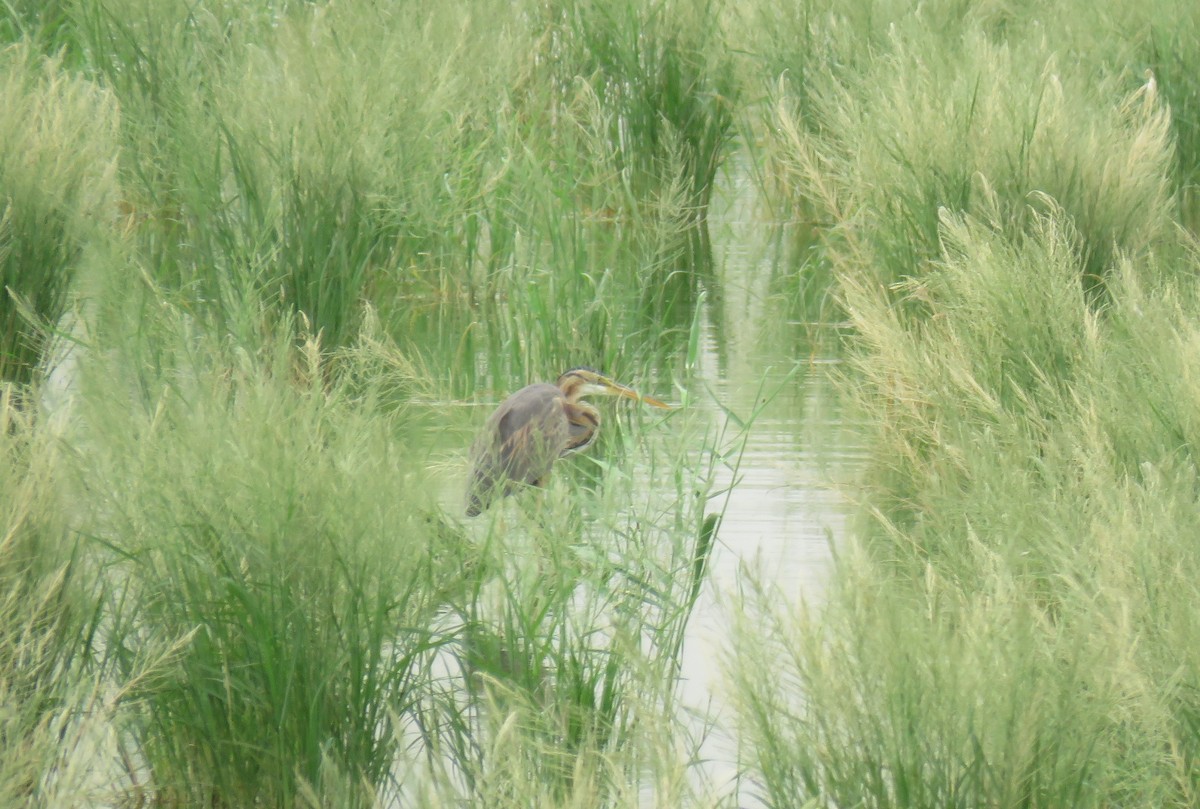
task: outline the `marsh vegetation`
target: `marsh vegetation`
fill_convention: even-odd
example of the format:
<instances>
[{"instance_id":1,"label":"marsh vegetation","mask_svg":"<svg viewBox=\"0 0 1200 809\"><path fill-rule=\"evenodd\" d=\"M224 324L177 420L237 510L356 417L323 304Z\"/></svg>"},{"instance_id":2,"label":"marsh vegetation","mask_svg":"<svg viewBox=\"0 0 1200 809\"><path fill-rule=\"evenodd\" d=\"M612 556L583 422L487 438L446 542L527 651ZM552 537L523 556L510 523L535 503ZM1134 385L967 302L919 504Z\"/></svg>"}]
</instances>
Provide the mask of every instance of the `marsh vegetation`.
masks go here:
<instances>
[{"instance_id":1,"label":"marsh vegetation","mask_svg":"<svg viewBox=\"0 0 1200 809\"><path fill-rule=\"evenodd\" d=\"M440 4L222 0L10 0L0 10L0 609L0 804L54 807L727 806L1195 806L1200 785L1200 503L1200 207L1200 16L1191 0L1031 3L780 0L452 0ZM720 608L711 604L713 566L762 434L789 453L814 405L803 387L819 376L862 450L843 489L854 505L807 595L752 560L722 572ZM552 484L465 520L460 492L471 432L506 393L576 366L593 366L679 407L669 413L610 408L589 456L557 466ZM713 782L680 691L690 629L700 602L723 615L722 691L740 750L734 784ZM770 248L729 277L738 239ZM735 231L721 229L732 204L748 196Z\"/></svg>"}]
</instances>

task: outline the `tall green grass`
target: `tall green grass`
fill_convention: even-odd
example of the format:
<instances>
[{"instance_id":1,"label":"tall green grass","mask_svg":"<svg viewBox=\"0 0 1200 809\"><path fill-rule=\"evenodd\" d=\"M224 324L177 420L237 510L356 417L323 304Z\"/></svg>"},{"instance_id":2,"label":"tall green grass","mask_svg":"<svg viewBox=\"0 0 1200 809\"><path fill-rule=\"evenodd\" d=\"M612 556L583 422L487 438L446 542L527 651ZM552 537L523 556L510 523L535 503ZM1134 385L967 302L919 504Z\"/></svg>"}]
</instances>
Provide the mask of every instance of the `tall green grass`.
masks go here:
<instances>
[{"instance_id":1,"label":"tall green grass","mask_svg":"<svg viewBox=\"0 0 1200 809\"><path fill-rule=\"evenodd\" d=\"M621 182L636 201L680 176L686 187L692 216L703 217L733 124L733 107L738 92L722 25L722 5L712 0L690 0L642 3L625 0L583 0L562 5L543 3L535 5L534 25L541 29L539 43L542 50L533 66L536 89L545 88L558 97L547 112L556 117L581 83L589 88L607 114L601 134L618 149ZM674 167L666 161L673 151L679 153L680 164Z\"/></svg>"},{"instance_id":2,"label":"tall green grass","mask_svg":"<svg viewBox=\"0 0 1200 809\"><path fill-rule=\"evenodd\" d=\"M487 232L492 246L501 227L511 236L505 256L492 251L487 262L476 265L470 289L411 284L397 300L381 303L381 316L393 325L400 346L443 377L457 395L512 389L515 383L552 376L560 370L582 364L604 369L620 377L646 379L649 368L669 368L685 340L703 291L716 284L707 237L690 219L688 192L678 177L651 198L634 202L619 181L617 148L599 133L587 131L606 115L589 89L584 88L563 134L552 145L522 133L496 186L488 193ZM667 156L673 167L680 168L675 156Z\"/></svg>"},{"instance_id":3,"label":"tall green grass","mask_svg":"<svg viewBox=\"0 0 1200 809\"><path fill-rule=\"evenodd\" d=\"M85 79L63 70L59 61L43 57L21 44L0 53L3 77L0 92L0 231L0 378L25 385L36 378L51 337L68 307L68 298L87 244L99 238L116 215L117 106L109 93Z\"/></svg>"},{"instance_id":4,"label":"tall green grass","mask_svg":"<svg viewBox=\"0 0 1200 809\"><path fill-rule=\"evenodd\" d=\"M0 41L6 44L22 42L47 55L68 48L72 41L71 0L40 2L33 0L12 0L0 12Z\"/></svg>"},{"instance_id":5,"label":"tall green grass","mask_svg":"<svg viewBox=\"0 0 1200 809\"><path fill-rule=\"evenodd\" d=\"M491 376L585 362L609 367L614 320L645 336L688 325L708 267L706 235L697 229L732 132L732 108L737 95L719 22L722 9L712 4L589 3L566 9L460 4L425 11L281 6L273 10L232 3L201 6L82 0L71 10L72 30L122 105L124 211L141 263L161 282L188 293L197 309L252 347L261 331L246 318L267 301L267 313L301 312L328 347L344 346L355 338L363 301L374 303L398 343L428 368L450 352L486 355ZM555 289L524 311L510 312L509 289L541 287L544 281ZM644 292L616 305L596 306L597 291L613 288L613 279ZM533 324L537 331L479 333L492 324ZM476 387L472 371L461 386Z\"/></svg>"},{"instance_id":6,"label":"tall green grass","mask_svg":"<svg viewBox=\"0 0 1200 809\"><path fill-rule=\"evenodd\" d=\"M776 85L770 135L776 181L821 233L821 259L835 274L840 303L854 327L844 388L863 416L869 450L855 536L837 547L836 573L825 604L791 605L768 583L751 583L728 661L741 724L766 801L772 806L1186 806L1195 804L1195 704L1193 526L1196 499L1190 361L1196 321L1196 254L1189 216L1191 90L1173 72L1189 56L1158 50L1168 28L1186 37L1196 17L1171 3L1111 6L1094 18L1068 3L1050 9L933 4L901 20L906 4L866 3L843 9L809 3L781 26L769 56L796 66Z\"/></svg>"},{"instance_id":7,"label":"tall green grass","mask_svg":"<svg viewBox=\"0 0 1200 809\"><path fill-rule=\"evenodd\" d=\"M1172 138L1176 149L1175 161L1169 176L1185 207L1181 214L1193 228L1196 224L1196 188L1200 166L1200 84L1197 78L1197 51L1192 45L1200 34L1200 22L1191 3L1169 1L1152 3L1121 2L1108 5L1097 14L1085 4L1064 3L1043 11L1031 6L996 19L997 30L1048 38L1061 54L1070 54L1082 64L1093 66L1097 72L1111 75L1129 88L1152 78L1170 113Z\"/></svg>"},{"instance_id":8,"label":"tall green grass","mask_svg":"<svg viewBox=\"0 0 1200 809\"><path fill-rule=\"evenodd\" d=\"M691 322L700 291L712 282L710 252L701 222L732 133L732 106L737 95L716 4L598 2L556 7L533 4L513 21L512 40L524 48L502 100L484 124L491 127L483 163L486 177L469 236L479 244L480 260L472 265L466 290L446 272L428 278L436 287L413 285L396 305L398 322L411 324L412 351L431 354L427 333L457 358L454 389L469 390L512 379L531 379L580 362L615 370L647 367L663 356L660 339L675 343ZM629 356L627 349L644 345L652 356ZM616 334L633 336L622 344Z\"/></svg>"},{"instance_id":9,"label":"tall green grass","mask_svg":"<svg viewBox=\"0 0 1200 809\"><path fill-rule=\"evenodd\" d=\"M464 57L492 45L488 55L498 58L509 43L489 41L481 27L487 8L446 5L417 15L401 9L326 9L234 3L203 6L88 0L80 2L76 22L94 56L94 69L113 85L126 110L126 204L144 262L160 281L186 291L215 318L267 300L279 314L302 313L330 347L347 345L354 337L363 300L379 297L448 262L458 276L479 248L472 236L488 132L476 122L490 119L490 108L512 70Z\"/></svg>"},{"instance_id":10,"label":"tall green grass","mask_svg":"<svg viewBox=\"0 0 1200 809\"><path fill-rule=\"evenodd\" d=\"M1168 279L1192 275L1196 259L1164 267L1151 258L1122 260L1109 287L1111 305L1098 315L1086 303L1076 283L1084 263L1064 212L1039 216L1030 235L1014 242L995 224L948 216L943 223L944 254L923 282L927 312L908 314L868 279L843 287L861 339L855 395L873 429L862 538L840 552L838 581L826 608L793 613L777 607L769 587L754 597L750 620L775 627L769 634L738 633L734 669L743 722L773 805L801 805L811 801L866 805L1189 805L1192 801L1196 662L1189 653L1197 593L1190 558L1196 475L1188 410L1194 380L1182 372L1196 324L1195 291ZM776 677L760 677L763 666L775 667Z\"/></svg>"},{"instance_id":11,"label":"tall green grass","mask_svg":"<svg viewBox=\"0 0 1200 809\"><path fill-rule=\"evenodd\" d=\"M118 682L129 682L120 726L130 747L131 779L155 805L304 805L308 795L342 795L343 805L373 805L400 788L392 767L403 742L403 718L426 693L429 659L440 642L433 617L468 586L475 553L458 532L446 526L418 482L422 471L409 463L398 416L360 404L378 400L359 386L354 399L330 380L314 337L297 353L297 334L285 329L255 355L194 329L195 320L164 299L160 317L145 317L126 348L86 367L80 417L86 449L80 459L87 532L100 547L105 579L115 593L107 641Z\"/></svg>"},{"instance_id":12,"label":"tall green grass","mask_svg":"<svg viewBox=\"0 0 1200 809\"><path fill-rule=\"evenodd\" d=\"M0 799L9 805L46 806L66 805L88 800L87 767L80 767L78 759L88 755L86 740L102 708L98 632L101 620L102 590L90 574L81 544L71 530L58 484L63 475L53 439L35 429L34 417L8 394L0 398L0 493L5 508L0 534L0 694L0 735L5 750L0 766Z\"/></svg>"},{"instance_id":13,"label":"tall green grass","mask_svg":"<svg viewBox=\"0 0 1200 809\"><path fill-rule=\"evenodd\" d=\"M1037 70L1049 55L1055 55L1064 74L1077 65L1088 83L1114 82L1119 92L1130 92L1151 75L1171 110L1171 134L1178 147L1178 159L1169 175L1176 190L1195 187L1197 99L1194 41L1198 22L1191 3L1168 0L1153 3L1115 2L1098 9L1087 3L970 4L956 1L913 4L907 0L864 0L850 4L811 0L799 4L765 1L748 8L734 27L735 41L755 53L762 69L748 75L773 82L784 78L790 99L806 126L820 126L823 94L840 85L857 85L878 67L878 56L895 52L897 41L912 44L935 65L947 54L953 62L963 46L981 36L993 46L1033 47L1032 68ZM967 53L963 63L971 65L974 59Z\"/></svg>"},{"instance_id":14,"label":"tall green grass","mask_svg":"<svg viewBox=\"0 0 1200 809\"><path fill-rule=\"evenodd\" d=\"M1167 223L1175 204L1170 178L1173 156L1168 114L1150 85L1123 97L1114 82L1091 82L1044 45L1019 42L997 44L981 33L971 32L943 43L929 34L906 38L897 34L882 55L849 77L818 88L807 112L798 113L785 90L773 111L779 141L778 162L785 183L824 228L830 261L841 262L848 273L867 266L884 283L922 274L938 253L939 212L943 208L989 218L1017 239L1047 198L1063 208L1072 221L1083 264L1080 283L1089 290L1099 290L1117 252L1137 253L1161 245L1173 235ZM988 206L1000 207L993 217Z\"/></svg>"}]
</instances>

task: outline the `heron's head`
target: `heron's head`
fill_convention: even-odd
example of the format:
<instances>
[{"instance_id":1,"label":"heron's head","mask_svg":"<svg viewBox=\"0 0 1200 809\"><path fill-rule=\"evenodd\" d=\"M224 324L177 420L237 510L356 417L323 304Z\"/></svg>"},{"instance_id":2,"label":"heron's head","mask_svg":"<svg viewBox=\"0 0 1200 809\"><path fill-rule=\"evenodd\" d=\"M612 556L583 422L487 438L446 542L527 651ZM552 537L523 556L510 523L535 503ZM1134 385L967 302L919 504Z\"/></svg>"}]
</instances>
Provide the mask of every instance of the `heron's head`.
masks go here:
<instances>
[{"instance_id":1,"label":"heron's head","mask_svg":"<svg viewBox=\"0 0 1200 809\"><path fill-rule=\"evenodd\" d=\"M590 368L581 367L568 370L559 377L556 384L562 390L568 401L574 402L586 395L606 395L630 398L658 408L670 409L670 406L656 399L644 396L635 391Z\"/></svg>"}]
</instances>

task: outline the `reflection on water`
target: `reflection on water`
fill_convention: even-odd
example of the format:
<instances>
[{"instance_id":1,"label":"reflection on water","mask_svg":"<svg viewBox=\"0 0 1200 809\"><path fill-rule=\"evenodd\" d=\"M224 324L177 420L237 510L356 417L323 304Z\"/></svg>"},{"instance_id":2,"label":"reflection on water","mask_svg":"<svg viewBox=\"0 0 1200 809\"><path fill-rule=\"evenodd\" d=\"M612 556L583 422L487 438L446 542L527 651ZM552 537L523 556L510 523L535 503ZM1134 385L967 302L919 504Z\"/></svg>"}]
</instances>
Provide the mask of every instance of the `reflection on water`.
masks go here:
<instances>
[{"instance_id":1,"label":"reflection on water","mask_svg":"<svg viewBox=\"0 0 1200 809\"><path fill-rule=\"evenodd\" d=\"M726 610L737 607L731 597L747 567L778 588L781 597L811 602L821 596L831 557L831 545L843 535L860 454L857 432L839 407L831 372L837 370L836 337L791 321L803 317L804 304L786 290L802 287L805 268L785 254L782 230L765 222L755 204L753 183L745 173L729 175L710 218L715 270L723 294L710 304L721 311L708 313L710 325L698 369L714 393L713 419L723 418L721 406L742 417L757 413L747 432L739 468L722 470L715 489L730 487L719 535L710 563L710 578L692 617L682 663L684 708L694 714L697 733L710 728L701 749L702 777L721 795L737 791L736 806L752 805L754 797L749 787L738 788L739 757L729 696L719 666L728 646Z\"/></svg>"},{"instance_id":2,"label":"reflection on water","mask_svg":"<svg viewBox=\"0 0 1200 809\"><path fill-rule=\"evenodd\" d=\"M810 601L821 596L831 557L831 546L843 533L858 458L854 431L842 420L828 372L830 362L817 362L782 388L750 426L738 471L722 470L715 484L718 490L730 485L719 535L711 556L709 581L693 612L682 658L682 699L696 735L708 729L701 751L702 768L697 776L722 795L738 788L739 755L733 723L732 702L723 679L720 662L728 647L729 610L737 607L733 595L747 569L777 589L781 597ZM747 412L754 406L755 387L747 394L725 385L717 394L735 412ZM753 795L741 788L736 806L753 806Z\"/></svg>"},{"instance_id":3,"label":"reflection on water","mask_svg":"<svg viewBox=\"0 0 1200 809\"><path fill-rule=\"evenodd\" d=\"M796 384L801 389L779 397L751 425L737 475L726 469L716 482L718 489L734 484L726 502L721 531L721 556L714 557L711 576L717 587L735 584L737 563L759 563L785 591L799 596L820 587L829 555L829 540L837 535L844 515L846 488L855 465L855 452L847 444L850 437L835 408L826 400L833 395L829 379L819 372ZM796 406L797 400L808 406L804 410Z\"/></svg>"}]
</instances>

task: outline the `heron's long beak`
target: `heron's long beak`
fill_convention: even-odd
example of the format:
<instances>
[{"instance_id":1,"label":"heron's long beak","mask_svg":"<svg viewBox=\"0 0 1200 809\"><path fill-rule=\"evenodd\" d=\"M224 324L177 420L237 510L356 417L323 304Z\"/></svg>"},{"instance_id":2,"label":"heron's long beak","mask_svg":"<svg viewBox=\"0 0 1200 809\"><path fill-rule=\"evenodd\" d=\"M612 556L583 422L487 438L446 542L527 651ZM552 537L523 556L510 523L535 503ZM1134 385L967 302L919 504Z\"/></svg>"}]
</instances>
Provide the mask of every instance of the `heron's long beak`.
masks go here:
<instances>
[{"instance_id":1,"label":"heron's long beak","mask_svg":"<svg viewBox=\"0 0 1200 809\"><path fill-rule=\"evenodd\" d=\"M605 378L603 383L608 393L614 395L632 399L658 408L667 409L672 409L670 405L651 397L645 396L630 388Z\"/></svg>"}]
</instances>

